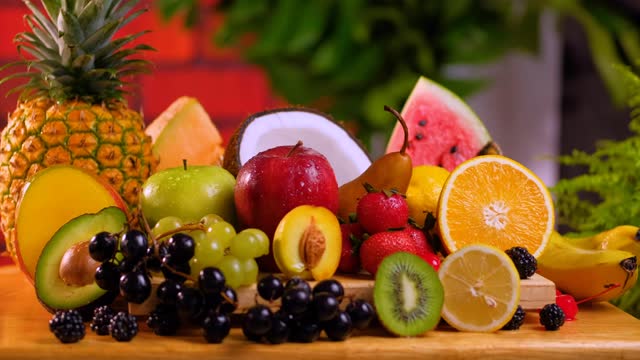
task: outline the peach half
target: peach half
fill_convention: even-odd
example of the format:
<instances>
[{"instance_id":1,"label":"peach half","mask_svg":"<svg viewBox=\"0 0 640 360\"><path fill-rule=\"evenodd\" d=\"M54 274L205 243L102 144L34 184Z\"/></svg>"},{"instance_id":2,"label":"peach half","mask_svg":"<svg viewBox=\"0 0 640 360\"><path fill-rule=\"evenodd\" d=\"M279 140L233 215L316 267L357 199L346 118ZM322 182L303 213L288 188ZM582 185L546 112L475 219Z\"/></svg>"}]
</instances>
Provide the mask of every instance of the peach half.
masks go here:
<instances>
[{"instance_id":1,"label":"peach half","mask_svg":"<svg viewBox=\"0 0 640 360\"><path fill-rule=\"evenodd\" d=\"M116 206L127 213L127 206L115 190L103 180L79 168L66 165L56 165L45 169L37 173L24 187L16 212L16 247L19 266L29 279L33 282L35 270L40 254L44 247L58 229L73 218L88 213L96 213L105 207Z\"/></svg>"},{"instance_id":2,"label":"peach half","mask_svg":"<svg viewBox=\"0 0 640 360\"><path fill-rule=\"evenodd\" d=\"M301 205L288 212L280 221L273 238L273 250L274 258L279 269L288 277L299 276L306 279L323 280L332 277L336 271L339 263L342 245L340 225L334 213L322 206Z\"/></svg>"}]
</instances>

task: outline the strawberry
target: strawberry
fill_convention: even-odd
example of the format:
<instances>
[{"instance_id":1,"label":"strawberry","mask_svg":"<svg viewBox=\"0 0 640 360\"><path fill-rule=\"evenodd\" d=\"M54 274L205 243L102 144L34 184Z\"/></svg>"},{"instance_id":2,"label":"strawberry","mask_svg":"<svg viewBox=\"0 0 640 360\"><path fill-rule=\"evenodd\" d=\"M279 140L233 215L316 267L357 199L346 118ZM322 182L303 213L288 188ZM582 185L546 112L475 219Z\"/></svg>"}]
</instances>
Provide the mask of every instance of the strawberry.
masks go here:
<instances>
[{"instance_id":1,"label":"strawberry","mask_svg":"<svg viewBox=\"0 0 640 360\"><path fill-rule=\"evenodd\" d=\"M361 264L363 269L374 275L383 259L387 256L400 251L408 252L415 254L419 254L418 250L408 233L404 231L385 231L375 233L365 240L362 244L359 251Z\"/></svg>"},{"instance_id":2,"label":"strawberry","mask_svg":"<svg viewBox=\"0 0 640 360\"><path fill-rule=\"evenodd\" d=\"M364 235L363 229L359 223L351 223L347 224L341 224L342 242L342 248L340 260L338 267L338 270L344 273L357 273L360 269L360 260L358 254L359 246L362 240L362 236Z\"/></svg>"},{"instance_id":3,"label":"strawberry","mask_svg":"<svg viewBox=\"0 0 640 360\"><path fill-rule=\"evenodd\" d=\"M434 253L433 249L429 243L425 234L422 230L412 225L408 225L404 231L408 233L412 240L421 253Z\"/></svg>"},{"instance_id":4,"label":"strawberry","mask_svg":"<svg viewBox=\"0 0 640 360\"><path fill-rule=\"evenodd\" d=\"M359 222L367 233L371 235L391 229L400 229L405 227L408 221L409 213L409 209L405 198L401 195L395 192L369 192L359 200L356 210L356 216Z\"/></svg>"}]
</instances>

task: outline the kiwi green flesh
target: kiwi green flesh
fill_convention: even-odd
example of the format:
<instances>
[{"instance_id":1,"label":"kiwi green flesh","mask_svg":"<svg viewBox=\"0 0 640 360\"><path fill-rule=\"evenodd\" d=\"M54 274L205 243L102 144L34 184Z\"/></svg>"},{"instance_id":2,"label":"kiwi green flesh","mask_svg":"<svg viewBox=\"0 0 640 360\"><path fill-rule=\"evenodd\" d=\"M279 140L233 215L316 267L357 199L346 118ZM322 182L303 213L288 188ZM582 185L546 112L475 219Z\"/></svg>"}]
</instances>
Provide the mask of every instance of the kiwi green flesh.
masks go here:
<instances>
[{"instance_id":1,"label":"kiwi green flesh","mask_svg":"<svg viewBox=\"0 0 640 360\"><path fill-rule=\"evenodd\" d=\"M388 331L399 336L416 336L435 328L439 322L444 299L444 291L436 271L419 256L404 252L397 252L385 258L377 270L374 288L374 303L379 320Z\"/></svg>"},{"instance_id":2,"label":"kiwi green flesh","mask_svg":"<svg viewBox=\"0 0 640 360\"><path fill-rule=\"evenodd\" d=\"M115 232L122 231L127 221L126 214L120 209L116 207L108 207L96 213L81 215L71 220L58 229L43 249L37 263L35 275L35 282L36 294L40 302L50 311L69 309L80 309L90 305L104 302L114 298L113 294L102 289L94 282L83 286L67 285L59 276L60 263L65 252L74 245L83 242L88 241L97 233L102 231Z\"/></svg>"}]
</instances>

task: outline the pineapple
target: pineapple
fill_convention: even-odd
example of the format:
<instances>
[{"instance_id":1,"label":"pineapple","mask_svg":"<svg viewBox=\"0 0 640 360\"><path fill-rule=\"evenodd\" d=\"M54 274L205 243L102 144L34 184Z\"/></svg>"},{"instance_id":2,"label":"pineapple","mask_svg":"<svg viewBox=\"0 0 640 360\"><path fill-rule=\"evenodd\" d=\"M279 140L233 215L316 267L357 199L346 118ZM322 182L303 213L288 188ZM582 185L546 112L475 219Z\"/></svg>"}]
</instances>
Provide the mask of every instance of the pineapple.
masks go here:
<instances>
[{"instance_id":1,"label":"pineapple","mask_svg":"<svg viewBox=\"0 0 640 360\"><path fill-rule=\"evenodd\" d=\"M21 61L5 65L4 68L16 65L25 65L29 71L6 77L1 82L16 77L25 77L27 82L15 90L22 92L16 108L9 116L8 123L0 135L0 194L1 228L7 241L7 250L15 259L15 211L25 183L38 171L56 164L71 164L103 178L115 188L130 206L136 206L141 185L154 169L157 162L151 152L151 140L144 132L144 121L140 113L130 109L123 98L127 83L123 78L146 70L149 64L145 60L132 58L141 51L152 49L144 44L123 50L124 45L139 37L143 32L113 39L115 33L126 24L141 14L144 10L133 11L139 0L42 0L42 9L27 0L23 0L31 12L25 19L29 30L16 36L19 50L31 56Z\"/></svg>"}]
</instances>

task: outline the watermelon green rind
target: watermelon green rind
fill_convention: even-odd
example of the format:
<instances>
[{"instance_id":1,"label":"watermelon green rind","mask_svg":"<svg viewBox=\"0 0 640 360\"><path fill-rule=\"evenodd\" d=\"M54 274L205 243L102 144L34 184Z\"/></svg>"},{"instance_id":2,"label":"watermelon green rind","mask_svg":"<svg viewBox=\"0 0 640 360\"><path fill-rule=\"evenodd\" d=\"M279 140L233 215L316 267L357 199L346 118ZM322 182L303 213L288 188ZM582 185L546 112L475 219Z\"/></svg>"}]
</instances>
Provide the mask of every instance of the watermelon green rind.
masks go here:
<instances>
[{"instance_id":1,"label":"watermelon green rind","mask_svg":"<svg viewBox=\"0 0 640 360\"><path fill-rule=\"evenodd\" d=\"M458 96L439 84L424 77L420 77L405 104L401 113L409 128L409 146L407 152L411 157L414 166L423 165L439 165L451 170L460 163L467 159L479 154L485 146L492 141L490 134L482 122L470 107ZM386 153L399 151L402 146L403 138L403 131L400 124L396 124L387 146ZM420 120L426 120L426 125L420 125Z\"/></svg>"}]
</instances>

